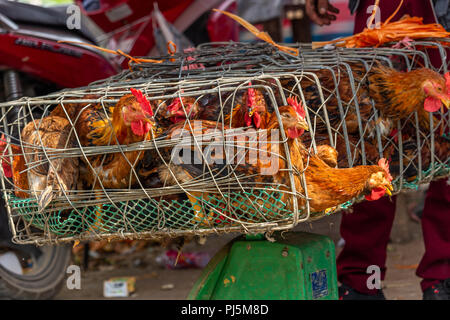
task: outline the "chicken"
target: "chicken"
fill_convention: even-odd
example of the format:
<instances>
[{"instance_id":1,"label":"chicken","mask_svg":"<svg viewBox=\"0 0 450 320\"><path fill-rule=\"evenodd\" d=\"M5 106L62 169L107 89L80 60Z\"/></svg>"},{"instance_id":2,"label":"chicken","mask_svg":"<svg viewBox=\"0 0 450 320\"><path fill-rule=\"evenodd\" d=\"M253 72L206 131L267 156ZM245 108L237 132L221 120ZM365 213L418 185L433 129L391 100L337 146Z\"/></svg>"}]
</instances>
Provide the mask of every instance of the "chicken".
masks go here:
<instances>
[{"instance_id":1,"label":"chicken","mask_svg":"<svg viewBox=\"0 0 450 320\"><path fill-rule=\"evenodd\" d=\"M342 169L334 168L338 162L338 152L332 147L325 145L318 146L316 155L308 150L301 140L297 138L298 146L298 151L303 161L296 162L296 166L299 171L304 171L308 193L310 210L313 212L319 212L329 210L341 204L359 197L361 195L366 195L366 200L378 200L386 191L389 195L393 189L391 185L392 177L389 172L389 168L385 159L381 159L377 165L365 166L358 166L351 168L344 168ZM304 107L294 98L289 99L290 104L296 108L297 112L300 116L305 117ZM302 198L298 198L303 207L306 201ZM303 132L298 132L294 135L298 137L302 136Z\"/></svg>"},{"instance_id":2,"label":"chicken","mask_svg":"<svg viewBox=\"0 0 450 320\"><path fill-rule=\"evenodd\" d=\"M188 118L191 120L201 120L220 121L224 120L224 124L232 128L247 127L253 127L257 129L265 129L265 125L269 119L268 106L266 95L261 89L251 87L245 90L241 90L236 93L236 98L233 100L233 93L227 93L223 94L220 100L217 94L207 94L197 99L190 97L175 98L167 108L167 118L174 123L184 121ZM232 102L236 107L231 108ZM222 100L223 107L219 106ZM159 118L158 123L162 124ZM250 81L249 86L253 85Z\"/></svg>"},{"instance_id":3,"label":"chicken","mask_svg":"<svg viewBox=\"0 0 450 320\"><path fill-rule=\"evenodd\" d=\"M152 168L148 173L139 171L141 176L149 179L141 181L147 187L156 188L175 186L180 186L179 191L185 198L176 197L177 200L189 199L196 211L194 220L208 226L210 222L222 221L228 217L253 222L257 214L254 204L274 200L253 197L247 193L252 188L259 189L270 186L279 190L283 193L281 200L292 210L293 206L293 197L289 193L292 187L284 147L278 143L273 143L270 139L272 131L281 128L276 113L272 113L267 124L267 132L257 137L259 143L263 141L267 143L262 147L265 153L276 155L268 161L259 158L253 159L246 154L242 155L236 163L225 157L225 152L216 151L210 154L202 147L203 153L195 153L196 147L192 142L182 150L182 161L176 161L173 153L164 152L166 163ZM310 202L311 210L321 211L326 210L351 200L361 195L366 195L368 200L376 200L386 192L390 193L392 187L390 183L392 179L389 173L387 164L384 159L378 165L357 167L349 169L336 169L329 166L321 158L332 164L337 163L337 151L328 146L321 146L321 155L310 155L299 139L308 126L305 119L305 111L295 98L289 98L289 106L280 107L279 111L287 139L290 161L293 167L294 186L299 195L303 192L299 173L305 168L306 181ZM234 190L238 192L246 192L246 200L240 203L231 202L231 206L211 209L207 212L198 204L200 200L208 199L208 203L214 205L223 195L224 190ZM228 130L216 123L203 121L197 126L192 123L196 135L206 134L208 129L219 128L219 130ZM298 196L299 207L304 208L306 204L304 198ZM177 127L189 131L189 127L184 124ZM166 199L174 199L172 194ZM175 129L168 136L173 136ZM198 186L192 190L194 184ZM202 183L201 187L196 183Z\"/></svg>"},{"instance_id":4,"label":"chicken","mask_svg":"<svg viewBox=\"0 0 450 320\"><path fill-rule=\"evenodd\" d=\"M402 72L382 65L378 63L367 72L362 65L355 63L350 63L355 86L356 94L352 92L349 73L343 66L333 68L333 73L327 69L308 71L315 74L319 79L326 105L327 114L332 128L343 134L343 119L349 135L360 136L358 120L353 100L358 101L363 137L372 143L376 143L375 139L376 125L380 128L382 136L389 136L397 120L406 120L414 111L418 112L420 126L425 132L429 131L429 112L437 111L444 105L448 108L450 101L450 72L443 76L427 68L418 69L407 72ZM316 82L310 80L311 76L306 75L300 82L307 105L323 119L325 119L325 113L320 108L322 104ZM319 119L316 129L316 134L327 133L326 121ZM293 90L295 83L292 79L282 79L282 85L289 91ZM379 110L379 120L374 119L371 99L375 100L375 108ZM342 116L339 109L337 93L342 104L343 112ZM334 73L337 83L337 90L333 77Z\"/></svg>"},{"instance_id":5,"label":"chicken","mask_svg":"<svg viewBox=\"0 0 450 320\"><path fill-rule=\"evenodd\" d=\"M195 153L195 144L182 152L190 152L188 161L177 164L162 165L156 168L153 172L158 174L153 181L160 181L163 185L170 186L182 185L186 192L187 196L195 209L198 199L207 199L211 196L216 195L209 199L209 203L213 204L220 199L220 190L234 189L238 192L244 192L253 188L260 189L269 186L283 190L290 190L290 184L284 152L284 148L277 143L273 143L266 138L270 136L271 131L279 129L278 118L274 115L269 123L268 130L257 137L259 141L260 154L271 155L280 154L280 158L276 156L266 158L258 156L257 159L250 157L247 151L230 158L225 157L225 153L216 151L210 154L203 149L203 155L206 155L209 162L201 161L195 161L196 157L201 156L201 152ZM247 200L239 205L232 203L232 207L228 208L225 213L226 208L222 208L222 214L218 213L218 209L207 212L197 208L196 220L207 225L212 218L219 219L229 215L250 221L258 215L254 206L253 202L264 201L261 198L257 199L247 195ZM308 127L304 119L299 119L293 107L281 107L280 111L288 137L294 137L296 133ZM208 192L191 191L184 186L195 181L207 183ZM203 120L201 133L205 133L207 129L215 128L219 125L213 122L205 124ZM299 177L297 175L295 182L297 191L301 188ZM285 203L290 202L291 198L288 193L283 193ZM295 154L292 154L291 162L296 162ZM292 145L289 149L294 150L296 146ZM230 134L235 131L226 131ZM288 143L293 143L291 138Z\"/></svg>"},{"instance_id":6,"label":"chicken","mask_svg":"<svg viewBox=\"0 0 450 320\"><path fill-rule=\"evenodd\" d=\"M431 70L423 68L407 72L400 72L377 63L368 73L358 63L350 63L357 91L355 97L351 88L349 74L344 67L333 68L338 84L336 90L331 71L326 69L311 71L318 76L326 102L327 112L331 127L331 131L338 154L338 167L342 168L363 164L362 142L360 138L364 138L364 151L367 164L376 164L379 158L383 157L390 160L393 177L400 175L399 169L398 140L395 136L397 131L397 120L402 120L402 140L404 153L403 168L408 170L403 172L405 178L411 178L417 175L418 164L417 149L421 149L422 159L422 170L428 170L430 162L430 146L426 145L422 148L417 148L417 136L414 116L410 116L414 111L418 112L420 130L424 135L430 132L429 112L437 111L444 105L448 106L450 99L450 72L443 76ZM317 146L318 156L322 154L320 145L329 144L329 133L325 124L324 111L319 109L322 105L317 86L305 76L300 83L306 101L312 111L317 112L320 118L316 119L314 138ZM450 152L444 140L438 140L439 133L435 130L436 159L443 163L448 162ZM360 130L352 100L354 97L358 103L362 128L362 136ZM288 90L292 90L295 83L291 80L284 79L281 84ZM347 130L350 155L345 142L343 126L344 122ZM306 146L310 146L311 140L310 134L305 134L302 139ZM341 101L344 112L344 120L338 107L337 92ZM380 128L381 138L381 146L378 145L375 127ZM374 100L374 106L378 111L379 119L375 119L370 98ZM438 125L437 120L438 116L433 115L435 129ZM335 163L327 162L333 168ZM422 141L427 140L422 136Z\"/></svg>"},{"instance_id":7,"label":"chicken","mask_svg":"<svg viewBox=\"0 0 450 320\"><path fill-rule=\"evenodd\" d=\"M310 209L313 212L320 212L330 210L339 205L346 202L359 197L361 195L365 195L366 200L374 201L379 199L387 192L390 196L393 189L391 184L392 178L389 172L389 167L386 160L383 158L375 165L358 166L350 168L333 168L323 161L316 155L309 155L304 151L305 157L305 175L308 193Z\"/></svg>"},{"instance_id":8,"label":"chicken","mask_svg":"<svg viewBox=\"0 0 450 320\"><path fill-rule=\"evenodd\" d=\"M225 118L225 123L230 125L233 128L248 127L252 127L256 129L266 129L268 121L270 120L270 115L264 95L261 89L249 88L238 98L238 102L231 113L227 114Z\"/></svg>"},{"instance_id":9,"label":"chicken","mask_svg":"<svg viewBox=\"0 0 450 320\"><path fill-rule=\"evenodd\" d=\"M51 111L50 116L59 116L68 119L73 125L73 126L82 146L90 146L94 145L91 140L96 138L91 133L96 130L98 122L109 118L111 115L112 104L105 101L103 105L100 103L89 103L85 104L81 103L64 103L59 104ZM81 99L86 100L90 99L95 100L101 97L97 95L89 94L82 97Z\"/></svg>"},{"instance_id":10,"label":"chicken","mask_svg":"<svg viewBox=\"0 0 450 320\"><path fill-rule=\"evenodd\" d=\"M13 179L16 189L16 195L29 197L29 194L23 191L28 190L38 199L38 204L39 210L43 210L53 200L55 196L60 196L66 193L67 191L76 189L79 173L79 159L74 157L56 158L57 154L50 154L49 157L55 157L48 161L46 155L42 152L52 153L53 149L60 149L72 148L76 146L75 136L71 131L71 126L68 120L64 118L56 116L49 116L41 119L37 119L27 124L22 131L21 136L21 142L23 146L23 155L15 155L13 163ZM36 167L34 163L45 161ZM28 171L21 173L23 169L28 169Z\"/></svg>"},{"instance_id":11,"label":"chicken","mask_svg":"<svg viewBox=\"0 0 450 320\"><path fill-rule=\"evenodd\" d=\"M21 174L22 171L26 170L26 166L22 151L20 146L13 144L11 144L12 155L9 152L7 149L7 141L3 133L0 139L0 151L1 155L0 159L3 170L3 174L5 178L12 179L14 186L14 192L17 197L24 198L29 198L28 190L29 190L28 178L27 174ZM12 157L12 162L11 159L11 155Z\"/></svg>"},{"instance_id":12,"label":"chicken","mask_svg":"<svg viewBox=\"0 0 450 320\"><path fill-rule=\"evenodd\" d=\"M357 102L364 136L367 140L375 138L375 127L379 125L382 135L387 135L391 130L393 125L391 119L383 118L377 120L373 118L373 111L370 96L368 80L364 77L365 73L361 66L357 64L352 64L352 74L355 79L356 94L352 91L349 73L344 67L334 68L333 71L326 69L310 71L318 77L322 91L326 107L326 112L333 134L335 130L342 134L344 133L343 127L344 123L347 131L349 135L359 136L359 126L355 106L355 98ZM306 74L299 84L301 86L305 101L309 108L319 116L314 127L316 134L328 134L325 118L325 112L322 102L317 84L310 75ZM283 87L288 91L293 91L297 82L289 78L281 80ZM342 116L340 110L338 101L340 101L342 108ZM337 89L334 80L333 75L336 77Z\"/></svg>"},{"instance_id":13,"label":"chicken","mask_svg":"<svg viewBox=\"0 0 450 320\"><path fill-rule=\"evenodd\" d=\"M229 112L228 107L221 108L218 95L211 94L207 94L197 99L197 98L186 96L188 97L174 98L172 101L165 109L167 110L166 117L168 119L173 123L183 122L187 119L194 120L204 120L219 121ZM158 123L159 125L163 124L162 119L158 119Z\"/></svg>"},{"instance_id":14,"label":"chicken","mask_svg":"<svg viewBox=\"0 0 450 320\"><path fill-rule=\"evenodd\" d=\"M380 111L382 116L394 120L401 119L405 119L411 115L414 111L418 111L419 121L419 125L426 130L430 130L429 112L434 112L443 109L443 105L450 108L450 72L443 76L432 70L425 68L416 69L409 72L401 72L378 64L369 75L369 84L370 96L374 99L376 108Z\"/></svg>"},{"instance_id":15,"label":"chicken","mask_svg":"<svg viewBox=\"0 0 450 320\"><path fill-rule=\"evenodd\" d=\"M275 135L279 128L278 118L274 113L268 123L267 130L256 136L254 130L247 139L257 139L247 143L247 147L234 149L235 153L223 152L220 139L216 147L206 146L199 150L191 139L187 147L182 147L180 159L176 157L179 153L172 153L169 148L160 151L166 163L155 166L155 155L148 152L137 168L143 187L157 188L175 186L182 186L177 195L167 195L164 199L181 201L189 199L193 208L198 207L197 203L199 199L206 199L211 195L210 203L214 203L220 196L220 192L229 188L244 192L253 188L260 189L269 186L283 190L291 191L284 147L280 147L278 135L274 144L270 139L272 130ZM293 106L279 107L279 110L291 152L291 161L293 165L299 160L294 141L308 127L305 119L299 116ZM198 138L214 131L219 136L222 131L229 137L233 135L240 142L247 132L242 130L238 133L233 129L212 121L191 121L192 135ZM208 220L204 221L205 217L209 218L228 215L246 217L249 222L253 213L257 216L253 203L256 199L249 196L247 201L237 207L228 208L227 214L220 215L217 211L206 213L200 209L196 209L196 219L208 224ZM173 139L191 131L189 126L184 123L179 123L158 138ZM257 143L259 151L252 158L248 147ZM194 189L208 189L208 192L190 191L188 185L194 183L198 186ZM286 204L292 200L289 193L283 192L283 200ZM296 191L301 189L299 176L294 176ZM149 161L151 165L145 166Z\"/></svg>"},{"instance_id":16,"label":"chicken","mask_svg":"<svg viewBox=\"0 0 450 320\"><path fill-rule=\"evenodd\" d=\"M154 117L150 102L146 98L141 91L131 88L132 94L128 94L121 97L115 106L109 107L112 111L112 115L105 114L102 106L97 104L85 107L76 104L66 107L66 111L74 125L77 134L83 147L114 145L118 144L125 145L142 141L148 136L154 122ZM82 158L84 164L81 168L81 179L84 184L84 188L91 188L95 189L101 186L106 189L128 188L135 178L131 171L133 167L142 155L142 151L130 151L113 153ZM52 113L61 113L61 107L58 106Z\"/></svg>"}]
</instances>

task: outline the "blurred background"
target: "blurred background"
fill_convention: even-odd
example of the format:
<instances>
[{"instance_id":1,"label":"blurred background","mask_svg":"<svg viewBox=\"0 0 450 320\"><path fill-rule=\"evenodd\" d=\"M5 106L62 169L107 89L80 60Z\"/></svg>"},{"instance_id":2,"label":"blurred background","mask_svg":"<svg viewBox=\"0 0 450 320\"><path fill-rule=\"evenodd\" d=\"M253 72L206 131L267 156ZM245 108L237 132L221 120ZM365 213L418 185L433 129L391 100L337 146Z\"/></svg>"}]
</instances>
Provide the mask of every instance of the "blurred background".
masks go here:
<instances>
[{"instance_id":1,"label":"blurred background","mask_svg":"<svg viewBox=\"0 0 450 320\"><path fill-rule=\"evenodd\" d=\"M294 34L298 33L302 33L304 38L300 39L316 41L322 41L331 40L335 38L344 36L351 35L353 31L353 19L348 8L348 0L330 0L331 3L340 10L337 20L333 25L320 27L310 22L304 11L304 0L275 0L271 3L280 3L280 15L279 17L280 31L282 35L282 41L288 43L295 42ZM26 3L34 5L48 7L66 5L74 3L70 0L19 0L18 2ZM247 32L244 28L239 27L239 41L246 41L254 40L253 36ZM239 5L245 9L250 8L256 3L261 2L260 0L238 1L238 11ZM260 23L256 26L262 28L264 24ZM241 9L240 16L245 17ZM248 19L248 21L253 20L257 22L256 19ZM91 1L84 1L88 3ZM245 4L245 2L252 5Z\"/></svg>"}]
</instances>

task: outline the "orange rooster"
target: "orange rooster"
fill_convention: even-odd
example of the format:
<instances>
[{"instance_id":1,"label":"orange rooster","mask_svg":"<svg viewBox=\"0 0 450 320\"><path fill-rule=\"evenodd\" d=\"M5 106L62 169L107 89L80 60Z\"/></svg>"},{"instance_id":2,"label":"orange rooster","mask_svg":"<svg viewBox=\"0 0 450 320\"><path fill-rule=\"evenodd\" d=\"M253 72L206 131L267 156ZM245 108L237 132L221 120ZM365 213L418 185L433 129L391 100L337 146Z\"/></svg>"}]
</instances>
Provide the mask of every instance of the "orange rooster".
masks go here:
<instances>
[{"instance_id":1,"label":"orange rooster","mask_svg":"<svg viewBox=\"0 0 450 320\"><path fill-rule=\"evenodd\" d=\"M324 145L317 148L317 154L310 154L301 141L297 138L297 149L302 159L295 164L298 169L305 172L306 183L308 192L310 210L313 212L327 211L341 204L356 198L362 195L366 195L366 200L377 200L386 193L391 194L392 188L391 184L392 178L389 172L389 168L385 159L381 159L377 165L365 166L358 166L351 168L347 168L339 169L334 167L338 161L337 157L338 155L337 151L329 146ZM305 113L304 107L294 98L289 98L288 101L290 105L294 106L300 116L304 117ZM300 137L304 132L296 132L294 136ZM304 199L299 199L301 203L305 204Z\"/></svg>"},{"instance_id":2,"label":"orange rooster","mask_svg":"<svg viewBox=\"0 0 450 320\"><path fill-rule=\"evenodd\" d=\"M407 72L403 72L384 66L379 63L367 72L359 64L351 63L352 73L359 88L356 93L362 125L366 128L367 136L373 138L375 125L379 125L382 135L388 136L393 128L394 121L408 118L414 111L418 111L420 127L429 131L429 112L439 111L444 105L448 108L450 104L450 72L443 76L432 70L425 68L418 69ZM326 103L328 115L332 127L337 128L342 120L338 107L334 81L329 70L313 71L318 77L326 99L330 97ZM346 106L354 99L350 84L350 78L344 67L334 71L337 76L339 95L345 112ZM306 79L301 82L306 102L312 110L318 110L322 105L317 87L317 85L313 82ZM348 133L358 135L359 131L356 112L352 108L345 114L345 121ZM378 121L372 118L373 113L370 98L374 99L375 106L381 113ZM326 127L320 122L317 133L326 133ZM283 81L284 85L290 89L293 85L292 81Z\"/></svg>"},{"instance_id":3,"label":"orange rooster","mask_svg":"<svg viewBox=\"0 0 450 320\"><path fill-rule=\"evenodd\" d=\"M138 169L140 180L144 187L155 188L182 185L196 181L211 181L208 186L216 186L212 181L220 180L225 182L219 182L220 189L235 188L262 188L271 185L282 190L290 191L290 181L284 148L280 146L278 138L275 143L268 139L272 130L278 130L280 126L277 117L274 113L268 123L267 131L262 133L259 137L261 143L260 148L265 155L274 155L267 158L249 159L249 157L227 158L224 152L208 153L204 147L198 153L195 143L183 150L183 158L181 162L176 160L170 150L160 150L166 163L155 166L155 156L148 153L148 160L153 161L153 166L149 166L147 172L145 166L145 156ZM293 166L299 161L301 154L297 152L293 141L308 127L306 121L298 115L295 109L291 106L279 107L282 122L288 139L291 156L291 161ZM226 130L224 134L232 134L233 130L228 127L223 127L219 122L193 120L190 124L194 130L193 135L198 136L206 135L217 130ZM217 191L200 192L195 191L163 197L167 200L182 200L189 199L195 209L196 199L206 198L209 194L219 192ZM160 137L175 138L183 133L190 132L190 125L183 123L177 123ZM253 207L252 198L248 196L248 201L240 207L233 208L234 212L244 216L248 214L244 208ZM301 190L300 180L297 175L294 182L297 190ZM292 199L288 193L283 193L283 201L290 202ZM197 218L204 217L205 213L198 212ZM187 158L185 152L190 153ZM201 156L206 156L206 160ZM184 162L184 158L189 160Z\"/></svg>"},{"instance_id":4,"label":"orange rooster","mask_svg":"<svg viewBox=\"0 0 450 320\"><path fill-rule=\"evenodd\" d=\"M260 89L254 88L250 88L237 95L237 103L231 112L229 104L224 104L223 108L220 107L219 98L215 95L210 94L198 99L191 97L176 98L166 107L167 111L167 117L173 123L178 123L187 119L194 120L201 120L220 121L224 118L224 123L232 128L249 127L253 127L257 129L265 129L265 126L270 116L267 112L267 104L265 100L264 95ZM162 123L161 119L158 119L158 124ZM251 86L251 82L248 84Z\"/></svg>"},{"instance_id":5,"label":"orange rooster","mask_svg":"<svg viewBox=\"0 0 450 320\"><path fill-rule=\"evenodd\" d=\"M372 201L377 200L387 193L390 196L393 189L391 184L392 178L389 172L389 167L386 160L383 158L375 165L358 166L350 168L332 168L317 156L313 155L307 157L305 153L305 174L308 192L308 197L311 199L309 203L312 212L317 212L326 211L332 209L338 205L359 197L361 195L365 195L366 200Z\"/></svg>"},{"instance_id":6,"label":"orange rooster","mask_svg":"<svg viewBox=\"0 0 450 320\"><path fill-rule=\"evenodd\" d=\"M150 188L179 185L183 186L196 181L211 181L207 184L208 190L204 192L198 191L187 192L188 197L195 208L196 199L205 199L212 193L219 192L210 190L215 188L217 183L221 190L243 188L273 186L283 192L282 200L292 209L292 197L288 192L292 189L284 147L278 143L274 143L269 139L271 131L279 129L280 124L276 113L272 113L267 124L267 134L257 137L267 143L263 147L268 154L278 155L268 161L259 160L253 161L247 157L242 157L238 163L233 162L222 152L215 152L212 162L194 161L199 155L195 153L196 147L193 143L187 150L183 149L183 158L190 161L178 163L174 159L170 151L162 152L167 163L154 167L149 171L139 171L144 186ZM305 169L306 181L310 202L311 210L316 211L328 210L338 205L353 199L361 195L366 195L368 200L375 200L387 192L389 194L392 189L390 182L392 178L389 173L387 164L384 159L380 161L379 165L354 167L350 169L336 169L331 167L326 163L337 163L337 153L333 148L324 146L319 148L321 155L310 155L299 139L308 126L305 119L305 109L293 98L288 98L289 106L280 107L279 112L287 140L290 161L293 167L294 184L298 193L303 193L300 176L300 172ZM196 124L192 123L196 135L206 134L210 130L216 128L223 130L229 129L215 122L203 121ZM234 206L229 210L240 216L245 216L255 199L247 195L249 201L243 204ZM178 136L181 132L173 129L163 134L169 137ZM183 123L174 127L190 132L190 127ZM180 196L170 196L165 199L186 200L184 193ZM199 216L203 218L215 214L202 212ZM299 196L298 200L301 206L305 206L305 200ZM207 154L206 149L202 147L203 155ZM186 157L186 152L191 153L191 157ZM321 158L328 161L324 162Z\"/></svg>"},{"instance_id":7,"label":"orange rooster","mask_svg":"<svg viewBox=\"0 0 450 320\"><path fill-rule=\"evenodd\" d=\"M150 103L140 90L131 88L131 93L121 97L115 106L110 107L113 111L111 117L104 113L102 105L96 104L85 107L75 104L65 106L66 111L74 125L77 134L83 147L113 145L120 144L125 145L142 141L148 136L154 122L154 115ZM131 174L132 167L136 164L143 152L138 151L131 151L129 152L92 156L86 158L82 157L84 164L81 168L81 179L85 185L84 187L97 188L101 185L104 189L127 188L136 176ZM60 104L51 114L58 114L65 113Z\"/></svg>"},{"instance_id":8,"label":"orange rooster","mask_svg":"<svg viewBox=\"0 0 450 320\"><path fill-rule=\"evenodd\" d=\"M266 129L268 121L270 120L270 114L268 113L267 106L263 93L260 89L250 87L239 97L236 107L234 107L232 112L225 117L225 123L230 125L232 128L251 127L258 129ZM249 85L252 85L250 81Z\"/></svg>"},{"instance_id":9,"label":"orange rooster","mask_svg":"<svg viewBox=\"0 0 450 320\"><path fill-rule=\"evenodd\" d=\"M369 84L370 96L375 100L375 107L380 110L382 116L394 120L408 118L412 112L418 111L419 123L422 128L429 130L430 126L429 119L429 112L434 112L443 109L444 104L446 108L450 108L450 72L443 76L432 70L425 68L418 69L407 72L401 72L378 64L369 74Z\"/></svg>"},{"instance_id":10,"label":"orange rooster","mask_svg":"<svg viewBox=\"0 0 450 320\"><path fill-rule=\"evenodd\" d=\"M154 117L150 102L146 98L140 90L131 89L132 94L121 97L113 109L112 119L102 119L93 123L95 129L86 136L90 139L92 145L114 145L118 144L127 145L145 140L149 135L154 123ZM133 182L136 176L130 172L143 155L142 151L132 151L122 153L115 153L104 155L89 157L86 166L86 171L82 172L84 181L95 189L100 184L106 189L128 188Z\"/></svg>"}]
</instances>

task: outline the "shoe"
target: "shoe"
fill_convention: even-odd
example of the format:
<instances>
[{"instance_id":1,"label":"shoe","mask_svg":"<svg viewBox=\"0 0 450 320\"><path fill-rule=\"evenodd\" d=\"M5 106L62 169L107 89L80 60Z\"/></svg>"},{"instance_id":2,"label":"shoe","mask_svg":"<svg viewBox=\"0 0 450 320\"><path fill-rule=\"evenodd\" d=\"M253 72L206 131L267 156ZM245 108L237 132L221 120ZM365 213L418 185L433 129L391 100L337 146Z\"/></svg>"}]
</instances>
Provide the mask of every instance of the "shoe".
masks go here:
<instances>
[{"instance_id":1,"label":"shoe","mask_svg":"<svg viewBox=\"0 0 450 320\"><path fill-rule=\"evenodd\" d=\"M350 287L344 284L343 284L338 288L339 300L386 300L386 299L383 292L380 288L375 295L365 294L366 293L361 293Z\"/></svg>"},{"instance_id":2,"label":"shoe","mask_svg":"<svg viewBox=\"0 0 450 320\"><path fill-rule=\"evenodd\" d=\"M437 284L432 286L424 291L423 294L423 300L450 300L450 278L447 279L442 281Z\"/></svg>"}]
</instances>

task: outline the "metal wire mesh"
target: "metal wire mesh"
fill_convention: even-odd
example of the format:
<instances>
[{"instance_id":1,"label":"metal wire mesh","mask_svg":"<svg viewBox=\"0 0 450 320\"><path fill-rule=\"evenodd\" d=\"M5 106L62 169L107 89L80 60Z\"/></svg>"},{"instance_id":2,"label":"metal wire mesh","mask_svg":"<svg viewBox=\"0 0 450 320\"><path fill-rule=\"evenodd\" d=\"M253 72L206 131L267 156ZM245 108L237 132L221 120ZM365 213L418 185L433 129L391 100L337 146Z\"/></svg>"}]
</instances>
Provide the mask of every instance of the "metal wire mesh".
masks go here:
<instances>
[{"instance_id":1,"label":"metal wire mesh","mask_svg":"<svg viewBox=\"0 0 450 320\"><path fill-rule=\"evenodd\" d=\"M41 243L93 239L145 238L230 232L255 233L289 229L302 222L323 217L325 212L311 212L304 172L292 164L288 140L283 130L279 107L287 104L287 97L295 96L307 106L306 119L311 129L300 138L306 149L314 153L321 144L328 144L339 151L339 167L377 164L378 159L389 155L396 194L405 188L415 188L420 184L449 175L448 139L449 113L441 113L437 122L430 120L431 130L427 131L420 127L417 112L395 123L396 137L385 133L372 100L370 114L361 116L366 74L379 62L402 70L411 70L424 66L442 73L449 71L446 59L448 41L425 40L411 43L412 48L396 49L391 48L361 49L327 48L315 50L301 44L299 57L290 56L266 44L218 43L201 45L197 50L163 57L160 64L132 64L131 69L113 77L94 83L87 87L62 91L42 97L26 98L2 104L2 130L7 142L2 162L14 163L13 155L22 154L26 164L22 173L48 172L57 159L68 159L91 174L95 183L88 188L78 186L54 195L50 205L42 209L38 206L39 193L20 189L8 177L2 176L3 195L7 203L14 240L19 243ZM217 105L216 126L205 135L195 119L183 121L185 128L194 131L186 136L180 134L169 137L156 129L152 137L128 144L110 141L103 145L85 146L70 120L67 140L58 148L43 147L42 142L31 145L19 138L25 126L34 120L35 130L44 125L43 119L59 105L67 112L71 103L83 108L96 107L108 120L112 109L131 87L143 91L153 105L156 122L162 124L169 105L176 99L191 98L198 105ZM285 162L283 181L249 170L244 174L236 168L247 165L246 159L251 151L268 151L259 144L250 144L252 140L268 134L268 130L246 131L244 144L240 139L243 131L228 128L232 120L228 115L240 104L248 87L260 90L268 109L275 114L280 125L280 135L269 143L278 147L276 156ZM147 158L159 158L171 174L177 174L171 155L175 148L188 145L203 161L212 155L206 151L213 146L234 151L233 158L218 166L205 165L197 176L156 187L149 186L139 171ZM93 170L118 157L128 169L120 188L109 188L100 177L104 172ZM431 49L438 53L443 63L436 69L430 62ZM338 89L341 81L348 81L350 94L343 97ZM334 212L361 200L361 196L341 204ZM406 130L415 134L404 142L401 133ZM348 117L355 117L355 128L348 128ZM8 123L7 118L13 112L17 112L16 120ZM317 75L325 70L329 76L325 80ZM190 110L182 103L182 110L188 118ZM355 74L355 64L360 65L361 74ZM312 90L317 100L309 100ZM305 170L308 166L308 159L304 159ZM194 134L199 127L201 135Z\"/></svg>"}]
</instances>

